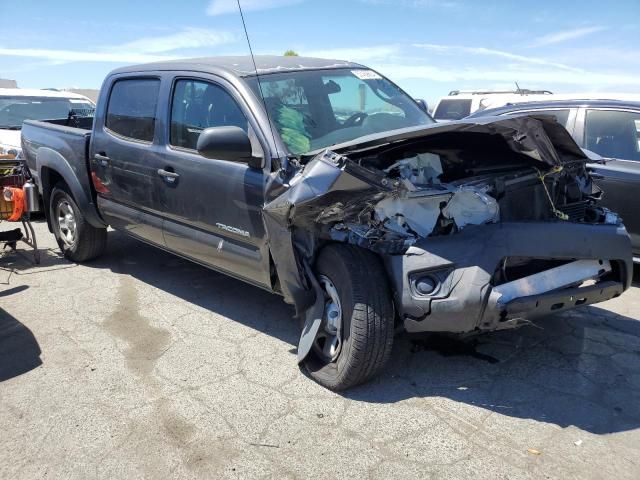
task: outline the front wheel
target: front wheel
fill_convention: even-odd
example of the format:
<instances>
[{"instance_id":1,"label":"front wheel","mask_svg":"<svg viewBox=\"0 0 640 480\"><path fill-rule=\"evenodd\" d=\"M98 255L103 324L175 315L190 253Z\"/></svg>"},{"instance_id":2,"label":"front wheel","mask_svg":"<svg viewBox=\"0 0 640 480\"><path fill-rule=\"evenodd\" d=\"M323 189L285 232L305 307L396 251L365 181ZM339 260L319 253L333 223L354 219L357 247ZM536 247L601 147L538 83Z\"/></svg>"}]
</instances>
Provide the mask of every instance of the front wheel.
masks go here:
<instances>
[{"instance_id":1,"label":"front wheel","mask_svg":"<svg viewBox=\"0 0 640 480\"><path fill-rule=\"evenodd\" d=\"M65 184L59 183L53 188L50 198L50 215L53 232L57 242L65 257L75 262L81 262L93 259L101 255L106 247L107 233L105 228L96 228L87 222Z\"/></svg>"},{"instance_id":2,"label":"front wheel","mask_svg":"<svg viewBox=\"0 0 640 480\"><path fill-rule=\"evenodd\" d=\"M332 390L339 391L363 383L379 373L390 357L394 332L394 312L387 278L379 258L371 252L352 246L335 244L325 247L319 255L316 264L316 274L325 297L325 308L321 326L312 348L304 363L306 369L317 382Z\"/></svg>"}]
</instances>

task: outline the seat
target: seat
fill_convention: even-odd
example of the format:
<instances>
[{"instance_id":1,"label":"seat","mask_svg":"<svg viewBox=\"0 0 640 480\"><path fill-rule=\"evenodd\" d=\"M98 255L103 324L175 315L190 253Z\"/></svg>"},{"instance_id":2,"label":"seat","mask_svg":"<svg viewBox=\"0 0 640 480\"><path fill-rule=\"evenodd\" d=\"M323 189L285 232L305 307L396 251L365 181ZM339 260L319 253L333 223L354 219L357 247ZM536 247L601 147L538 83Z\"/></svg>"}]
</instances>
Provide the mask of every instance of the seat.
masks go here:
<instances>
[{"instance_id":1,"label":"seat","mask_svg":"<svg viewBox=\"0 0 640 480\"><path fill-rule=\"evenodd\" d=\"M587 129L586 148L593 151L606 158L613 158L633 160L640 160L640 154L638 150L638 138L635 123L632 117L622 116L615 113L609 113L610 117L606 119L602 118L595 121L587 119Z\"/></svg>"},{"instance_id":2,"label":"seat","mask_svg":"<svg viewBox=\"0 0 640 480\"><path fill-rule=\"evenodd\" d=\"M599 137L596 144L598 153L604 157L624 159L638 160L637 135L634 123L631 120L614 124L618 128L606 131Z\"/></svg>"}]
</instances>

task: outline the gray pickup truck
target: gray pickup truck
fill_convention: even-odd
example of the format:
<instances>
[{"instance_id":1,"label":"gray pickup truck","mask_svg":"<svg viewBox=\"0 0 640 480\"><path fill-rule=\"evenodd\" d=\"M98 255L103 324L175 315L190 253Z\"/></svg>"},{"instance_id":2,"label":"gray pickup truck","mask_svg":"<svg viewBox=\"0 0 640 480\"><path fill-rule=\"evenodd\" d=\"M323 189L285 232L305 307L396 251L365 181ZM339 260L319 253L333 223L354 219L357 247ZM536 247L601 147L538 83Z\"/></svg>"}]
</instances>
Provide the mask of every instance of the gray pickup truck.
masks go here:
<instances>
[{"instance_id":1,"label":"gray pickup truck","mask_svg":"<svg viewBox=\"0 0 640 480\"><path fill-rule=\"evenodd\" d=\"M390 355L395 331L477 333L520 326L539 316L601 301L620 295L631 283L632 261L629 237L616 214L597 205L601 193L585 169L586 157L565 129L549 116L494 117L438 124L408 95L380 74L361 65L342 61L290 57L222 57L159 63L117 69L104 80L94 119L77 119L77 126L27 120L22 131L23 153L44 197L49 227L66 257L79 262L93 259L105 251L108 226L176 254L278 294L294 306L303 326L297 356L314 380L336 391L364 382L380 371Z\"/></svg>"}]
</instances>

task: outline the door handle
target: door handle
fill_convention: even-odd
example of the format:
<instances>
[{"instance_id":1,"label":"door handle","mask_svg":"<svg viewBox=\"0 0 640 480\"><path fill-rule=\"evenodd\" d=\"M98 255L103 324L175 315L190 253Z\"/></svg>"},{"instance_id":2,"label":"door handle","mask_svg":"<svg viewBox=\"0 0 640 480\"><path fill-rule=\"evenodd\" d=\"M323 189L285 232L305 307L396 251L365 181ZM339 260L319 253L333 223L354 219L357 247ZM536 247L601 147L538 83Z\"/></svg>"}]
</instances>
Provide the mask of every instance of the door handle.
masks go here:
<instances>
[{"instance_id":1,"label":"door handle","mask_svg":"<svg viewBox=\"0 0 640 480\"><path fill-rule=\"evenodd\" d=\"M175 183L178 179L180 175L173 171L171 171L163 169L158 169L157 171L158 175L162 177L164 181L170 184L175 184ZM170 168L172 167L167 167Z\"/></svg>"},{"instance_id":2,"label":"door handle","mask_svg":"<svg viewBox=\"0 0 640 480\"><path fill-rule=\"evenodd\" d=\"M94 155L94 159L98 161L99 162L101 166L105 167L109 165L111 161L111 159L102 152Z\"/></svg>"},{"instance_id":3,"label":"door handle","mask_svg":"<svg viewBox=\"0 0 640 480\"><path fill-rule=\"evenodd\" d=\"M598 180L603 179L606 177L602 174L598 173L590 172L590 178Z\"/></svg>"}]
</instances>

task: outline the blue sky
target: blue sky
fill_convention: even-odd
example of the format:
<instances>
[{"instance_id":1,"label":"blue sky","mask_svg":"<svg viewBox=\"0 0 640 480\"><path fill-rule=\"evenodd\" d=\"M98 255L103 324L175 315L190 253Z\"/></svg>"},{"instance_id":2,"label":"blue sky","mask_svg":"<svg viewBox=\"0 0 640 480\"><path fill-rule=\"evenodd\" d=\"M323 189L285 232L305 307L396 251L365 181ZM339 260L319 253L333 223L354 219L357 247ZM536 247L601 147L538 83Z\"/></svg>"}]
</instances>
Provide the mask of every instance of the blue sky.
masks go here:
<instances>
[{"instance_id":1,"label":"blue sky","mask_svg":"<svg viewBox=\"0 0 640 480\"><path fill-rule=\"evenodd\" d=\"M549 89L558 92L640 92L640 0L605 2L598 0L566 1L378 0L241 0L255 53L280 54L290 48L302 54L358 61L377 69L415 96L433 101L453 89L512 88L516 80L521 87ZM21 87L98 88L107 72L121 65L172 58L249 53L235 0L187 0L177 1L96 0L0 0L2 31L0 38L0 77L16 79Z\"/></svg>"}]
</instances>

